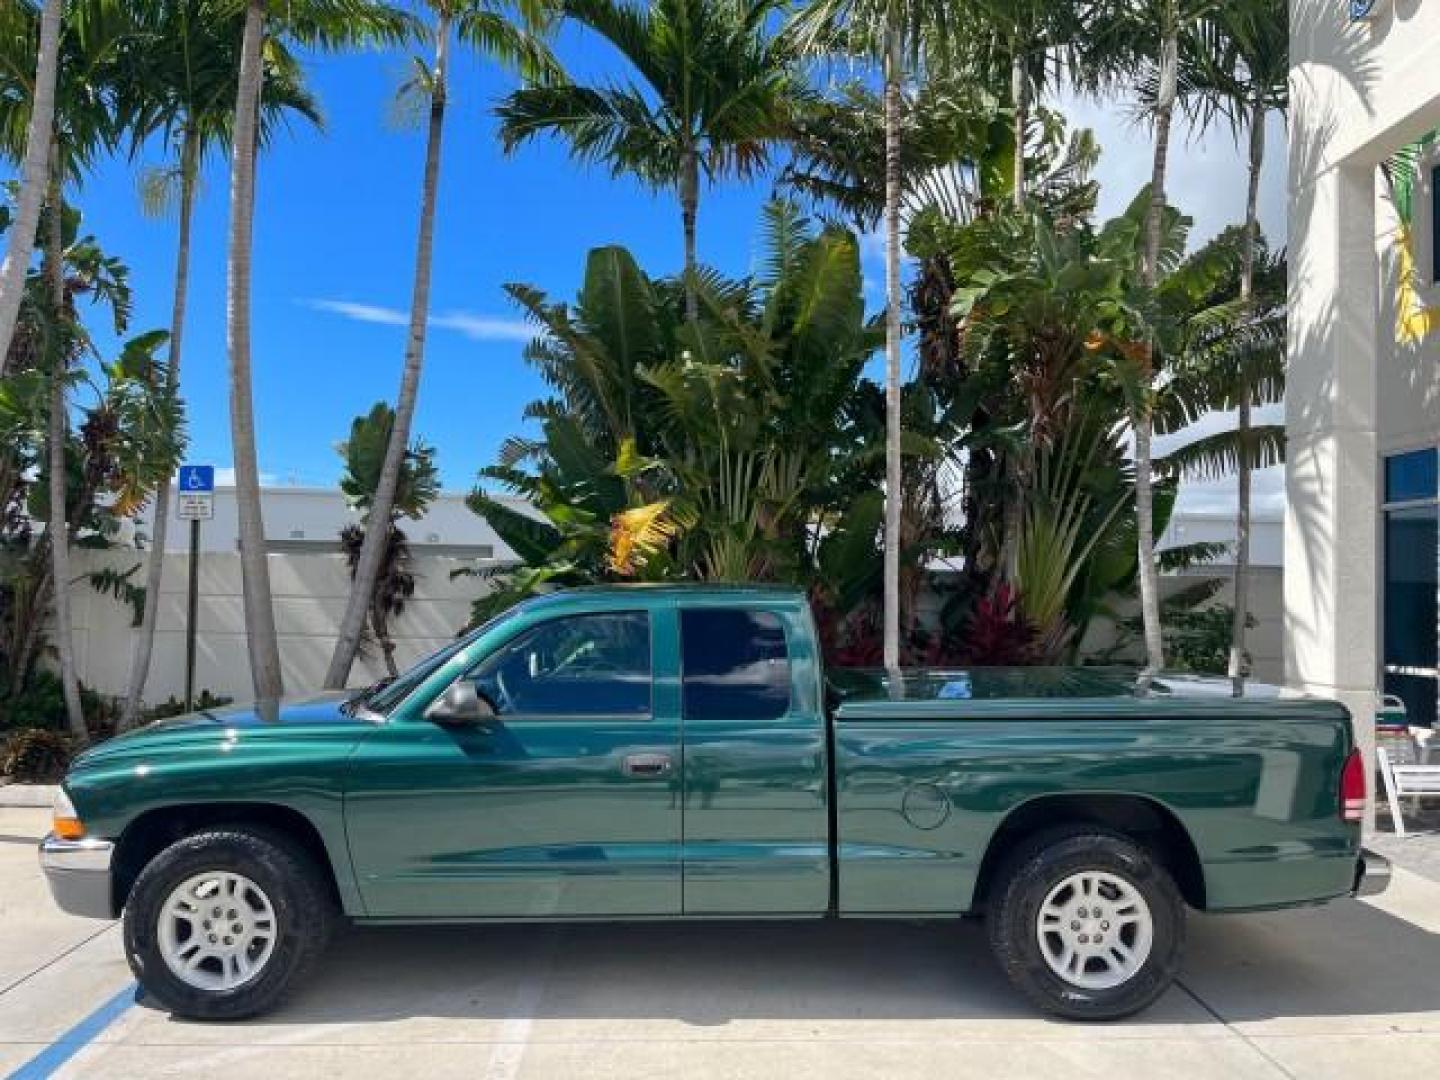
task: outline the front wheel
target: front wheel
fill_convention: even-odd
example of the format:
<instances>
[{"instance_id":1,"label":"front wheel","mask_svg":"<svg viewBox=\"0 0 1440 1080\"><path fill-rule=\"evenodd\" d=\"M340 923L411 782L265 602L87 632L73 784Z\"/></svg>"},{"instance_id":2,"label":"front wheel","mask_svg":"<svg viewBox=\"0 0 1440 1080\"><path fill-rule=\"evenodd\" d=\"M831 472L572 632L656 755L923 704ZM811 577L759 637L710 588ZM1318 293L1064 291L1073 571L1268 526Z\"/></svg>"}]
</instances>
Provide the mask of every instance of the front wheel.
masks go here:
<instances>
[{"instance_id":1,"label":"front wheel","mask_svg":"<svg viewBox=\"0 0 1440 1080\"><path fill-rule=\"evenodd\" d=\"M148 995L177 1015L197 1019L239 1019L270 1010L311 973L332 934L337 915L327 882L310 857L280 834L239 828L218 828L183 838L163 850L143 869L130 895L124 913L125 948L130 967Z\"/></svg>"},{"instance_id":2,"label":"front wheel","mask_svg":"<svg viewBox=\"0 0 1440 1080\"><path fill-rule=\"evenodd\" d=\"M1170 986L1178 970L1184 942L1184 906L1171 876L1145 849L1117 833L1085 829L1043 836L1020 850L1001 872L987 918L992 949L1010 981L1044 1010L1071 1019L1106 1020L1126 1017L1148 1006Z\"/></svg>"}]
</instances>

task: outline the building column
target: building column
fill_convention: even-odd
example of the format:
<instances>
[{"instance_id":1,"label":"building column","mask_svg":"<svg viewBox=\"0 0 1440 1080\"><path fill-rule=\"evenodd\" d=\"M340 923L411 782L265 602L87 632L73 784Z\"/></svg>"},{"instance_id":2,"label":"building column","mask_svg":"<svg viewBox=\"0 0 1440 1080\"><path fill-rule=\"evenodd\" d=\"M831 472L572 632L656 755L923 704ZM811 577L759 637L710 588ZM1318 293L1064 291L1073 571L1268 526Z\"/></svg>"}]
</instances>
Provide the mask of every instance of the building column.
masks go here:
<instances>
[{"instance_id":1,"label":"building column","mask_svg":"<svg viewBox=\"0 0 1440 1080\"><path fill-rule=\"evenodd\" d=\"M1380 643L1378 629L1379 550L1377 418L1377 381L1379 265L1376 246L1376 169L1371 163L1342 164L1301 180L1293 169L1296 148L1292 146L1289 352L1286 417L1288 435L1284 584L1286 673L1290 685L1344 702L1354 716L1357 739L1373 774L1373 719L1378 701ZM1366 824L1373 824L1373 792Z\"/></svg>"}]
</instances>

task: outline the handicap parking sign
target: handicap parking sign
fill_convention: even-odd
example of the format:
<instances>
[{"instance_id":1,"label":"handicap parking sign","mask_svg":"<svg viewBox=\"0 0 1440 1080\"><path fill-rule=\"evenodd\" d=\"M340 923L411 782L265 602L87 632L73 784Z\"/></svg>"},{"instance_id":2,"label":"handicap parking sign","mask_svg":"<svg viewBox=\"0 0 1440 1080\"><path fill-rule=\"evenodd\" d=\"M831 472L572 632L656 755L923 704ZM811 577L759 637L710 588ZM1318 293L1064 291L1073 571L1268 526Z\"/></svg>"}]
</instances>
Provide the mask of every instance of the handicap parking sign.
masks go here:
<instances>
[{"instance_id":1,"label":"handicap parking sign","mask_svg":"<svg viewBox=\"0 0 1440 1080\"><path fill-rule=\"evenodd\" d=\"M178 485L180 491L186 493L214 493L214 467L209 465L182 465L179 470Z\"/></svg>"},{"instance_id":2,"label":"handicap parking sign","mask_svg":"<svg viewBox=\"0 0 1440 1080\"><path fill-rule=\"evenodd\" d=\"M214 517L214 467L209 465L181 465L177 481L178 495L176 506L177 519L190 521L209 520Z\"/></svg>"}]
</instances>

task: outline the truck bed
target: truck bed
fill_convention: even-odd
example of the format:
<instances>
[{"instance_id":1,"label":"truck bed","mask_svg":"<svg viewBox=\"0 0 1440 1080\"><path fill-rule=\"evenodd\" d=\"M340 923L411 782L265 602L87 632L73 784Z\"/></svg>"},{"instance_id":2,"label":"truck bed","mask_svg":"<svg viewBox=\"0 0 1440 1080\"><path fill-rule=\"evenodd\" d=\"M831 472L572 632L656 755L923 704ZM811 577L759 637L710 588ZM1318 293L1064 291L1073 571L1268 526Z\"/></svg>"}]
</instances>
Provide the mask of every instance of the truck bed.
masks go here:
<instances>
[{"instance_id":1,"label":"truck bed","mask_svg":"<svg viewBox=\"0 0 1440 1080\"><path fill-rule=\"evenodd\" d=\"M1126 669L908 671L893 679L880 672L831 672L830 687L836 761L838 906L842 915L969 911L983 904L986 879L996 868L985 853L1005 850L1003 830L1083 820L1125 831L1152 830L1193 859L1191 872L1179 874L1194 905L1210 910L1256 909L1344 895L1352 886L1359 835L1336 818L1337 775L1351 745L1349 718L1342 706L1255 683L1236 688L1229 680L1167 675L1146 680Z\"/></svg>"}]
</instances>

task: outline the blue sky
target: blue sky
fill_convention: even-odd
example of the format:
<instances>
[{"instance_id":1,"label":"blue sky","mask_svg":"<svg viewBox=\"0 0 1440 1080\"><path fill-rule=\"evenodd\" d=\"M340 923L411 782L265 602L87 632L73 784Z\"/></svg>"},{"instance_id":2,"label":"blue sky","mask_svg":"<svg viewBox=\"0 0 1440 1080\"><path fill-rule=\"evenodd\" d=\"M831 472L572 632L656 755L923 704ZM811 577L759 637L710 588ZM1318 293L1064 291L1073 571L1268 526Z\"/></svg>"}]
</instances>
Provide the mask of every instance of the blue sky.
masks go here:
<instances>
[{"instance_id":1,"label":"blue sky","mask_svg":"<svg viewBox=\"0 0 1440 1080\"><path fill-rule=\"evenodd\" d=\"M260 467L268 482L331 486L340 469L333 445L345 436L351 418L396 392L412 272L424 132L392 124L390 102L408 63L401 54L312 57L308 71L327 118L323 133L301 126L280 135L261 160L255 235L253 352ZM674 272L681 262L680 214L672 197L570 162L560 144L541 140L503 158L489 109L511 80L463 52L456 66L442 177L429 340L416 431L436 447L445 488L465 491L505 438L520 429L522 409L544 389L519 355L529 332L501 286L519 280L568 300L578 286L587 249L612 242L627 245L650 273ZM191 438L187 459L227 469L231 462L224 325L228 163L218 156L207 164L195 225L190 308L183 359ZM148 218L140 212L134 165L118 161L102 167L75 197L105 249L129 261L137 293L133 332L168 325L173 275L175 222ZM1182 132L1177 147L1177 201L1196 217L1201 238L1228 223L1243 189L1238 158L1227 133L1196 144ZM759 207L771 192L768 178L751 185L729 183L705 193L700 212L699 242L702 259L734 275L750 268ZM1105 191L1102 212L1119 211L1143 181L1147 139L1109 107L1075 106L1077 121L1094 126L1107 152L1100 176ZM592 42L566 38L563 58L584 76L613 66ZM1267 216L1273 229L1282 220L1283 175L1277 168L1267 182ZM871 303L879 302L879 245L863 244ZM1274 139L1274 159L1283 158L1283 139Z\"/></svg>"}]
</instances>

